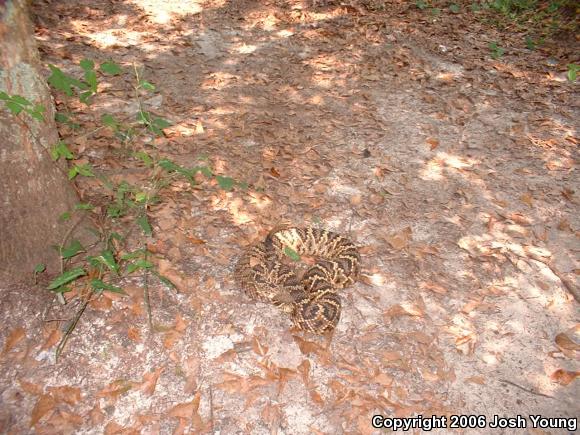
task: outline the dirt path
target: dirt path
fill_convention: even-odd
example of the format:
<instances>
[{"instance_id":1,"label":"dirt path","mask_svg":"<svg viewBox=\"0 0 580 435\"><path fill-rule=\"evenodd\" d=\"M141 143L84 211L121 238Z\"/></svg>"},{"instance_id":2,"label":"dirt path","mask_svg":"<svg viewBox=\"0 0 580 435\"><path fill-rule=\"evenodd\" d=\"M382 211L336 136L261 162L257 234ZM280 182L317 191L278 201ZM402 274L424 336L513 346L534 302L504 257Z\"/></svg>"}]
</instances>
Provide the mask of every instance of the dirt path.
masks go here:
<instances>
[{"instance_id":1,"label":"dirt path","mask_svg":"<svg viewBox=\"0 0 580 435\"><path fill-rule=\"evenodd\" d=\"M154 331L148 329L140 279L124 283L128 298L107 294L89 306L58 364L52 359L59 332L40 315L51 299L45 290L19 288L2 294L0 425L9 433L286 433L374 433L370 418L375 414L398 417L461 414L515 416L578 417L579 328L578 323L578 256L580 221L577 172L578 86L562 80L542 53L510 47L500 60L491 59L487 43L499 39L494 31L445 13L436 19L396 3L386 12L333 4L310 7L297 1L233 2L87 1L36 2L37 34L45 61L77 74L80 59L113 60L129 69L133 63L145 67L145 76L159 91L147 104L174 124L164 139L142 138L139 147L189 167L208 160L217 173L248 183L250 188L225 191L213 182L194 189L186 182L174 182L162 192L162 201L150 210L154 233L148 245L160 269L178 284L177 291L151 283ZM232 263L245 246L260 239L280 221L319 226L346 234L361 247L365 272L359 284L343 292L343 317L328 349L322 340L289 330L290 322L273 307L248 301L231 279ZM94 166L118 179L143 180L146 170L130 159L119 164L121 151L104 132L72 146ZM96 113L130 114L131 83L104 89L79 119L90 125ZM86 197L98 196L90 180L79 184ZM532 430L527 420L529 433L565 433L563 429Z\"/></svg>"}]
</instances>

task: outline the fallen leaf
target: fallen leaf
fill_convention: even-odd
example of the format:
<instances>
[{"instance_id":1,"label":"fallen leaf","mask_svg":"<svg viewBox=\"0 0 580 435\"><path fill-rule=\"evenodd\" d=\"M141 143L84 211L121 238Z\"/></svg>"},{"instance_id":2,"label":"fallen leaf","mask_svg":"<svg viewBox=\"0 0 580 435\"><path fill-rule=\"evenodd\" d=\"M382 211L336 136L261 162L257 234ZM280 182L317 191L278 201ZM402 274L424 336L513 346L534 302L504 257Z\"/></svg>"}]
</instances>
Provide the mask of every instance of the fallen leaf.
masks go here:
<instances>
[{"instance_id":1,"label":"fallen leaf","mask_svg":"<svg viewBox=\"0 0 580 435\"><path fill-rule=\"evenodd\" d=\"M580 371L570 371L559 369L550 375L551 380L565 386L569 384L573 381L580 376Z\"/></svg>"},{"instance_id":2,"label":"fallen leaf","mask_svg":"<svg viewBox=\"0 0 580 435\"><path fill-rule=\"evenodd\" d=\"M468 382L480 385L484 385L486 384L485 379L483 376L471 376L473 377L466 378L465 381Z\"/></svg>"},{"instance_id":3,"label":"fallen leaf","mask_svg":"<svg viewBox=\"0 0 580 435\"><path fill-rule=\"evenodd\" d=\"M305 386L308 386L310 381L310 367L311 365L309 360L306 359L302 361L302 362L297 368L299 372L302 376Z\"/></svg>"},{"instance_id":4,"label":"fallen leaf","mask_svg":"<svg viewBox=\"0 0 580 435\"><path fill-rule=\"evenodd\" d=\"M97 425L103 423L105 418L105 414L101 411L99 403L97 401L94 406L89 413L89 417L91 422L93 425Z\"/></svg>"},{"instance_id":5,"label":"fallen leaf","mask_svg":"<svg viewBox=\"0 0 580 435\"><path fill-rule=\"evenodd\" d=\"M26 337L25 330L21 327L17 327L9 333L5 343L3 352L6 353L10 352L22 339Z\"/></svg>"},{"instance_id":6,"label":"fallen leaf","mask_svg":"<svg viewBox=\"0 0 580 435\"><path fill-rule=\"evenodd\" d=\"M406 227L406 228L402 230L397 233L391 235L385 236L386 241L391 245L393 249L400 250L406 247L408 244L412 234L412 231L410 227Z\"/></svg>"},{"instance_id":7,"label":"fallen leaf","mask_svg":"<svg viewBox=\"0 0 580 435\"><path fill-rule=\"evenodd\" d=\"M439 140L435 138L429 138L425 140L430 146L430 150L433 150L439 146Z\"/></svg>"},{"instance_id":8,"label":"fallen leaf","mask_svg":"<svg viewBox=\"0 0 580 435\"><path fill-rule=\"evenodd\" d=\"M52 394L52 395L57 402L64 402L70 405L74 405L80 401L81 397L81 392L80 388L76 387L66 386L59 386L57 387L48 387L47 391Z\"/></svg>"},{"instance_id":9,"label":"fallen leaf","mask_svg":"<svg viewBox=\"0 0 580 435\"><path fill-rule=\"evenodd\" d=\"M426 281L428 282L424 282L420 283L420 288L426 289L438 294L446 294L448 290L444 287L438 284L431 281Z\"/></svg>"},{"instance_id":10,"label":"fallen leaf","mask_svg":"<svg viewBox=\"0 0 580 435\"><path fill-rule=\"evenodd\" d=\"M56 401L54 399L51 395L42 395L36 403L31 413L30 427L35 426L44 415L53 410L56 405Z\"/></svg>"},{"instance_id":11,"label":"fallen leaf","mask_svg":"<svg viewBox=\"0 0 580 435\"><path fill-rule=\"evenodd\" d=\"M472 300L462 307L461 311L465 314L469 314L470 313L481 304L481 301L479 300Z\"/></svg>"},{"instance_id":12,"label":"fallen leaf","mask_svg":"<svg viewBox=\"0 0 580 435\"><path fill-rule=\"evenodd\" d=\"M530 207L533 207L533 197L528 193L526 193L520 196L520 200Z\"/></svg>"},{"instance_id":13,"label":"fallen leaf","mask_svg":"<svg viewBox=\"0 0 580 435\"><path fill-rule=\"evenodd\" d=\"M44 393L41 386L37 384L33 384L33 383L22 380L19 380L19 383L23 391L33 395L40 396Z\"/></svg>"},{"instance_id":14,"label":"fallen leaf","mask_svg":"<svg viewBox=\"0 0 580 435\"><path fill-rule=\"evenodd\" d=\"M149 372L143 375L143 381L139 389L147 395L152 395L155 391L156 385L160 375L164 369L164 367L161 367L156 370L152 372Z\"/></svg>"},{"instance_id":15,"label":"fallen leaf","mask_svg":"<svg viewBox=\"0 0 580 435\"><path fill-rule=\"evenodd\" d=\"M392 385L394 379L390 376L384 373L379 373L376 377L375 375L374 382L375 382L383 386L388 387Z\"/></svg>"},{"instance_id":16,"label":"fallen leaf","mask_svg":"<svg viewBox=\"0 0 580 435\"><path fill-rule=\"evenodd\" d=\"M135 327L132 326L128 328L127 333L128 338L134 342L135 342L137 343L141 341L141 338L139 329Z\"/></svg>"}]
</instances>

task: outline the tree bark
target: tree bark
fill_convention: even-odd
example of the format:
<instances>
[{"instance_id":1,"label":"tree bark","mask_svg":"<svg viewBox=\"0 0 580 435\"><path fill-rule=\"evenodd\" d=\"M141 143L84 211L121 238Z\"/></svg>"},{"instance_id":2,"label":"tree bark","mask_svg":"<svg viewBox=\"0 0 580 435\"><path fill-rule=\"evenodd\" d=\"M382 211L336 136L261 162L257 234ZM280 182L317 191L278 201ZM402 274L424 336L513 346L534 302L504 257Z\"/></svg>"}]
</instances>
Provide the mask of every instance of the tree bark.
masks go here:
<instances>
[{"instance_id":1,"label":"tree bark","mask_svg":"<svg viewBox=\"0 0 580 435\"><path fill-rule=\"evenodd\" d=\"M42 104L46 109L43 122L38 121L23 113L13 116L0 100L0 280L14 282L30 279L35 265L43 262L51 272L59 272L60 256L54 247L60 245L74 223L70 221L63 222L58 219L65 211L71 211L78 200L76 193L61 167L51 160L49 150L58 140L54 117L55 110L45 78L41 74L38 50L34 40L32 27L27 13L26 0L0 0L0 89L10 95L20 95L35 103Z\"/></svg>"}]
</instances>

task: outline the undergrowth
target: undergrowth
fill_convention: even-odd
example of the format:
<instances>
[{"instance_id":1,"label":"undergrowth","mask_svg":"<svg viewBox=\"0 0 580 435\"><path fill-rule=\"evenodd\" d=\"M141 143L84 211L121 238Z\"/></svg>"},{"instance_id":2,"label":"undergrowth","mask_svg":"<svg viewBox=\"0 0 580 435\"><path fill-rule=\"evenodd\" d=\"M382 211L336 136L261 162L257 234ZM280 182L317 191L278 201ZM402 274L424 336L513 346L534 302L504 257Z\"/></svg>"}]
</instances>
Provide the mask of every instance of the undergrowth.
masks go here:
<instances>
[{"instance_id":1,"label":"undergrowth","mask_svg":"<svg viewBox=\"0 0 580 435\"><path fill-rule=\"evenodd\" d=\"M55 119L67 133L47 151L55 162L61 160L67 161L67 175L71 182L78 177L89 177L97 181L104 193L98 200L87 198L59 217L62 221L76 220L60 245L55 247L60 256L61 266L57 276L48 283L47 289L55 294L62 305L76 300L78 307L73 317L69 319L62 338L56 349L56 359L60 356L67 342L90 302L105 292L123 293L123 282L132 277L138 276L142 278L145 302L148 315L148 323L152 328L152 317L148 286L149 277L154 277L170 288L174 288L174 284L157 270L151 254L147 249L146 240L154 234L148 215L150 207L163 201L162 190L176 179L185 179L192 187L214 178L219 187L227 191L248 186L227 176L215 174L206 157L200 157L198 165L188 168L180 165L165 157L153 146L139 146L137 139L143 135L164 136L164 130L172 125L169 121L147 109L143 99L156 91L156 87L142 77L142 73L135 65L127 72L119 65L110 61L97 65L91 59L83 59L79 64L83 77L75 77L64 72L56 66L49 65L51 73L47 80L65 109L56 114ZM144 183L135 184L123 179L114 181L90 164L87 159L75 153L68 144L81 137L88 138L101 129L109 129L127 157L138 160L149 171ZM108 113L102 114L97 121L98 127L89 131L83 128L71 106L76 100L86 109L90 106L94 97L99 91L99 82L105 75L113 79L131 73L133 77L134 99L138 108L133 117L120 118ZM14 116L26 117L26 122L44 122L46 110L42 105L34 104L22 96L0 92L0 100ZM75 227L88 215L97 223L96 242L86 247L78 240L70 237ZM35 283L39 274L47 273L45 265L39 264L32 271Z\"/></svg>"}]
</instances>

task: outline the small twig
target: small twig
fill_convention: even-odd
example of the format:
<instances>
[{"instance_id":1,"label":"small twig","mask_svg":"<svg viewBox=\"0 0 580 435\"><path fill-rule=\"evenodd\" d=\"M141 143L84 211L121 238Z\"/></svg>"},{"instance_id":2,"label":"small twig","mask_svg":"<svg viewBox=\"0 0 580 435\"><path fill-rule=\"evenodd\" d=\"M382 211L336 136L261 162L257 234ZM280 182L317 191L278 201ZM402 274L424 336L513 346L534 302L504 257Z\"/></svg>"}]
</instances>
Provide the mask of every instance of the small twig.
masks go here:
<instances>
[{"instance_id":1,"label":"small twig","mask_svg":"<svg viewBox=\"0 0 580 435\"><path fill-rule=\"evenodd\" d=\"M145 271L144 280L144 299L146 307L148 319L148 324L151 331L153 329L152 320L152 315L151 310L150 299L148 283L148 278L149 274L148 271ZM147 260L147 254L145 254L145 260Z\"/></svg>"},{"instance_id":2,"label":"small twig","mask_svg":"<svg viewBox=\"0 0 580 435\"><path fill-rule=\"evenodd\" d=\"M89 303L92 297L93 293L92 291L89 291L88 295L73 319L67 328L63 337L58 345L56 349L56 360L58 363L58 359L71 335L82 315Z\"/></svg>"},{"instance_id":3,"label":"small twig","mask_svg":"<svg viewBox=\"0 0 580 435\"><path fill-rule=\"evenodd\" d=\"M555 397L538 392L535 391L531 389L526 388L511 381L502 379L499 379L500 382L511 385L515 387L531 394L548 398L555 399Z\"/></svg>"}]
</instances>

